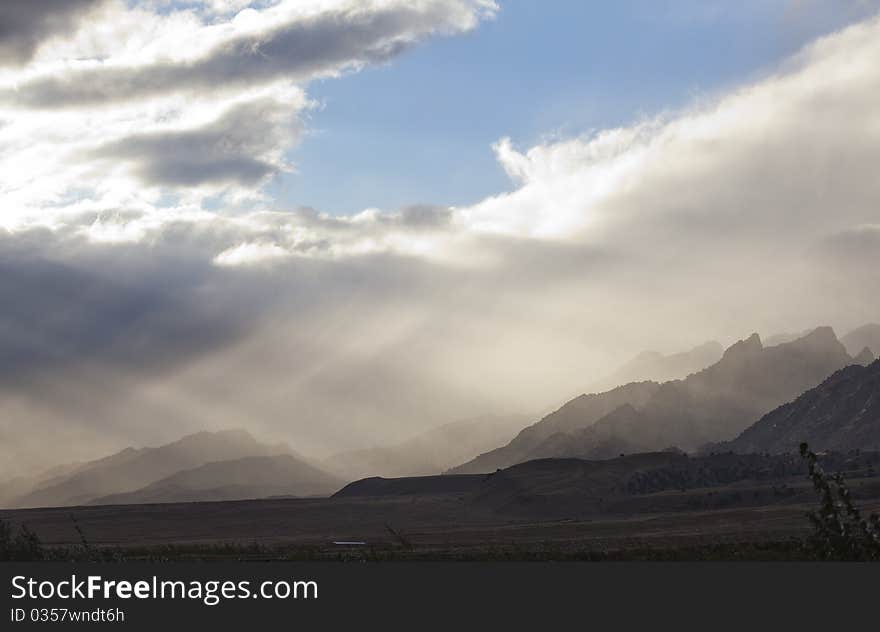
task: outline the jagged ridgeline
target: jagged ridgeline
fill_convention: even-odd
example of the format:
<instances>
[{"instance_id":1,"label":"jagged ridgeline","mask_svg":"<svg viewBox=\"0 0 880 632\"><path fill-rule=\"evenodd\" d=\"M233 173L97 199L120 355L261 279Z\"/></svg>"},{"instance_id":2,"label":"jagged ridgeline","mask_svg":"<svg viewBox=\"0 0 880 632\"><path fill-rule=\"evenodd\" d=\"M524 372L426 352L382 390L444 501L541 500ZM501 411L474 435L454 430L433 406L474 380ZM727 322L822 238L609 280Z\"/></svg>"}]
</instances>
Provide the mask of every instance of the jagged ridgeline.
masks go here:
<instances>
[{"instance_id":1,"label":"jagged ridgeline","mask_svg":"<svg viewBox=\"0 0 880 632\"><path fill-rule=\"evenodd\" d=\"M533 459L553 457L573 457L591 459L611 458L623 453L645 452L673 447L688 451L696 451L706 444L732 439L764 415L821 383L833 373L856 362L863 363L870 359L870 349L854 359L830 327L820 327L797 339L772 346L764 346L757 333L729 347L718 362L683 379L660 383L652 381L630 383L602 393L581 395L518 434L511 442L452 470L456 473L489 472Z\"/></svg>"}]
</instances>

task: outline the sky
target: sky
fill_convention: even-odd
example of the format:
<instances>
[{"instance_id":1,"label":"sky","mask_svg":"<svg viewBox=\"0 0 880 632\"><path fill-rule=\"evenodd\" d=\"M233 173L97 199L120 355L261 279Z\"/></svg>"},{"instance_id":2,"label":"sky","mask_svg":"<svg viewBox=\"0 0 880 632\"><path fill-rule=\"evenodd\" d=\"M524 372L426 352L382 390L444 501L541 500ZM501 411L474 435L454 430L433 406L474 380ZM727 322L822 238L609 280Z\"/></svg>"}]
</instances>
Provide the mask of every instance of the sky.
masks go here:
<instances>
[{"instance_id":1,"label":"sky","mask_svg":"<svg viewBox=\"0 0 880 632\"><path fill-rule=\"evenodd\" d=\"M547 138L571 136L622 125L662 111L685 107L698 97L715 94L760 75L815 38L872 13L871 3L749 0L745 2L628 0L619 2L509 0L500 4L501 10L476 31L453 38L434 38L392 63L375 66L341 80L318 81L309 88L309 95L321 105L309 115L310 131L289 155L297 173L279 179L270 189L279 201L291 206L311 206L333 214L355 213L369 206L387 209L428 202L449 205L472 204L511 185L490 148L500 137L511 137L518 146L529 147Z\"/></svg>"},{"instance_id":2,"label":"sky","mask_svg":"<svg viewBox=\"0 0 880 632\"><path fill-rule=\"evenodd\" d=\"M840 332L879 319L880 221L875 167L880 157L880 3L872 0L747 2L493 2L489 0L154 0L13 0L0 8L0 476L122 448L173 440L190 431L241 426L312 456L393 442L468 415L547 412L642 350L680 351L713 339L728 344L757 330L765 335L830 324Z\"/></svg>"}]
</instances>

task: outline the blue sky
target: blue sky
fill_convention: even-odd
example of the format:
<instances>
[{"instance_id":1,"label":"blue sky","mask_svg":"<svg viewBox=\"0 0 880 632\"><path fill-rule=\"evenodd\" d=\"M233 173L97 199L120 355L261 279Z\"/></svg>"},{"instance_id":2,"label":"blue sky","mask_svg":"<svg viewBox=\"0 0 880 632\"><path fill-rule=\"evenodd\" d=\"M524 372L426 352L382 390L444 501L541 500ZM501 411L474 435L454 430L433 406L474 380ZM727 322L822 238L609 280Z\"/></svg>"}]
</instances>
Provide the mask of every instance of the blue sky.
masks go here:
<instances>
[{"instance_id":1,"label":"blue sky","mask_svg":"<svg viewBox=\"0 0 880 632\"><path fill-rule=\"evenodd\" d=\"M625 0L614 2L571 0L502 0L498 17L466 35L434 39L386 65L309 85L309 95L323 105L309 116L309 135L288 155L298 170L275 181L268 190L282 207L310 206L335 214L349 214L371 206L389 210L416 203L463 205L513 187L493 156L491 144L506 135L524 149L551 135L566 137L628 123L642 116L685 106L693 100L759 77L818 35L831 32L869 13L872 3L775 0L724 2L709 0Z\"/></svg>"}]
</instances>

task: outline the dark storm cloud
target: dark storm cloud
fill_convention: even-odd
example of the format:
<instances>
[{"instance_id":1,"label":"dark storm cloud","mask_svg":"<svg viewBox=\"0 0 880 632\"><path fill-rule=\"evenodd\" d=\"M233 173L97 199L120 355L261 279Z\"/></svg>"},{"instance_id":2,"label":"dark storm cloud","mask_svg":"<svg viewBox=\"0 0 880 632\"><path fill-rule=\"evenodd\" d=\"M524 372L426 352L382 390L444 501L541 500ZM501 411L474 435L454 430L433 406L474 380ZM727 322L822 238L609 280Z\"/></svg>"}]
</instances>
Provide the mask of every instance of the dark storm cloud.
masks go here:
<instances>
[{"instance_id":1,"label":"dark storm cloud","mask_svg":"<svg viewBox=\"0 0 880 632\"><path fill-rule=\"evenodd\" d=\"M22 64L30 60L41 44L48 37L71 31L77 22L90 10L105 2L105 0L3 0L0 4L0 66Z\"/></svg>"},{"instance_id":2,"label":"dark storm cloud","mask_svg":"<svg viewBox=\"0 0 880 632\"><path fill-rule=\"evenodd\" d=\"M248 186L257 184L280 169L273 156L278 147L288 144L299 132L291 116L289 107L272 99L264 99L236 106L217 120L203 127L190 130L149 133L123 138L95 151L92 157L120 160L131 163L139 178L147 184L181 187L226 183Z\"/></svg>"},{"instance_id":3,"label":"dark storm cloud","mask_svg":"<svg viewBox=\"0 0 880 632\"><path fill-rule=\"evenodd\" d=\"M416 260L403 267L395 256L367 256L344 262L296 259L274 275L261 270L219 268L211 263L212 255L242 240L278 238L285 230L282 224L254 229L220 222L206 227L184 221L168 223L146 243L99 244L86 241L73 230L59 232L37 229L8 233L0 229L0 295L4 298L0 318L0 388L19 388L42 376L65 376L72 379L86 366L110 368L116 375L133 377L183 367L205 354L216 353L261 330L264 318L279 314L306 322L355 297L381 302L391 300L402 287L422 284L432 267ZM436 283L450 282L436 271L429 273Z\"/></svg>"},{"instance_id":4,"label":"dark storm cloud","mask_svg":"<svg viewBox=\"0 0 880 632\"><path fill-rule=\"evenodd\" d=\"M4 306L0 313L0 386L25 383L42 374L60 372L92 363L105 364L129 372L148 372L188 361L202 352L230 343L246 328L248 319L259 317L258 307L248 318L234 300L217 310L217 286L212 265L187 258L176 257L139 247L87 247L79 240L36 230L13 236L0 232L0 296L4 296Z\"/></svg>"},{"instance_id":5,"label":"dark storm cloud","mask_svg":"<svg viewBox=\"0 0 880 632\"><path fill-rule=\"evenodd\" d=\"M310 19L287 23L263 33L238 37L218 45L205 57L189 62L159 62L148 66L89 69L33 80L0 97L19 105L34 108L54 108L128 101L171 92L208 90L218 88L237 88L283 78L300 81L344 68L385 61L449 21L447 7L438 3L428 8L393 6L370 12L350 10L324 13Z\"/></svg>"}]
</instances>

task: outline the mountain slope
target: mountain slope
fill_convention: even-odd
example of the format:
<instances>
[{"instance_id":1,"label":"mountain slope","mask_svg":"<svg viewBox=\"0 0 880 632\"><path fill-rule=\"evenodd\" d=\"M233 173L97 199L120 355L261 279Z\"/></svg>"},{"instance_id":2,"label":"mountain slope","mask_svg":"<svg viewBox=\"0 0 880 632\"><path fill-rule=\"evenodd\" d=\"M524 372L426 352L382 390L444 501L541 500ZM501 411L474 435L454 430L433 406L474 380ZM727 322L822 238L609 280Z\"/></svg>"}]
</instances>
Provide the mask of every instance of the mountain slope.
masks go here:
<instances>
[{"instance_id":1,"label":"mountain slope","mask_svg":"<svg viewBox=\"0 0 880 632\"><path fill-rule=\"evenodd\" d=\"M880 450L880 359L867 366L853 365L840 370L818 386L808 391L793 401L770 412L740 434L736 439L715 448L743 453L756 452L782 453L796 450L801 442L808 442L813 450Z\"/></svg>"},{"instance_id":2,"label":"mountain slope","mask_svg":"<svg viewBox=\"0 0 880 632\"><path fill-rule=\"evenodd\" d=\"M682 380L671 381L660 385L649 383L644 401L620 401L617 406L592 419L582 417L582 422L565 425L546 419L525 430L510 444L451 471L455 473L487 472L537 458L562 457L603 458L634 451L661 450L672 446L691 451L704 444L735 436L764 414L818 384L829 375L853 361L830 327L820 327L798 340L765 348L756 334L729 347L719 362ZM520 439L528 432L531 437L542 435L539 441L527 442ZM607 393L590 397L607 403ZM635 384L611 392L627 393ZM574 400L559 410L564 410L578 400Z\"/></svg>"},{"instance_id":3,"label":"mountain slope","mask_svg":"<svg viewBox=\"0 0 880 632\"><path fill-rule=\"evenodd\" d=\"M273 496L304 496L329 495L343 486L344 482L288 454L271 456L256 456L208 463L195 468L178 472L135 491L96 498L88 503L96 505L211 501L262 498Z\"/></svg>"},{"instance_id":4,"label":"mountain slope","mask_svg":"<svg viewBox=\"0 0 880 632\"><path fill-rule=\"evenodd\" d=\"M24 495L14 499L10 506L25 507L67 506L86 503L94 498L138 489L181 470L189 469L211 462L253 456L262 456L290 452L286 446L272 446L259 443L244 430L230 430L215 433L203 432L187 436L175 442L158 447L137 449L129 448L108 457L85 464L69 475L57 478Z\"/></svg>"},{"instance_id":5,"label":"mountain slope","mask_svg":"<svg viewBox=\"0 0 880 632\"><path fill-rule=\"evenodd\" d=\"M661 382L683 378L716 363L722 356L724 349L722 345L716 341L710 341L688 351L667 355L652 351L643 352L605 378L594 384L589 390L593 392L603 392L622 385L634 382L649 381Z\"/></svg>"},{"instance_id":6,"label":"mountain slope","mask_svg":"<svg viewBox=\"0 0 880 632\"><path fill-rule=\"evenodd\" d=\"M506 445L485 453L462 465L452 469L449 473L462 474L473 474L489 472L528 460L532 451L553 435L571 432L588 426L622 406L628 404L639 407L647 403L661 386L654 382L640 382L619 387L604 393L582 395L568 402L536 423L524 429Z\"/></svg>"},{"instance_id":7,"label":"mountain slope","mask_svg":"<svg viewBox=\"0 0 880 632\"><path fill-rule=\"evenodd\" d=\"M468 460L493 447L510 440L528 421L528 417L522 415L486 417L447 424L429 431L409 440L393 446L344 452L326 459L322 464L327 470L349 480L354 480L371 476L398 477L437 474L451 467Z\"/></svg>"},{"instance_id":8,"label":"mountain slope","mask_svg":"<svg viewBox=\"0 0 880 632\"><path fill-rule=\"evenodd\" d=\"M350 483L333 495L334 498L374 497L383 496L402 496L415 495L424 496L467 493L478 489L487 476L479 473L479 475L443 475L391 478L370 477Z\"/></svg>"}]
</instances>

